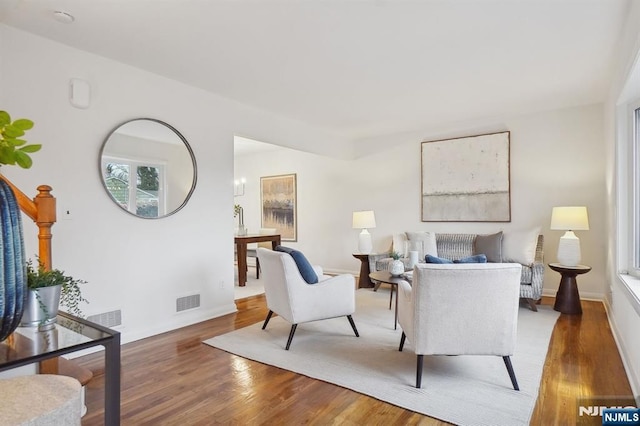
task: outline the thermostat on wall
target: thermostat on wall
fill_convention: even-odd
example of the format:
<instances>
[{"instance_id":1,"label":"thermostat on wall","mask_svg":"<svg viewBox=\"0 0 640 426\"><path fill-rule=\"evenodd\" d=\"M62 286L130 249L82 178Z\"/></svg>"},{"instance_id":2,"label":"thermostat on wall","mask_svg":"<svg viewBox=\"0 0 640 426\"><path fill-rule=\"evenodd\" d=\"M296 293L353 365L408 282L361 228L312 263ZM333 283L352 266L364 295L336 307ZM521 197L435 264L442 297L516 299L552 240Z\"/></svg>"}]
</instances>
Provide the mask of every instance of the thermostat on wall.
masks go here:
<instances>
[{"instance_id":1,"label":"thermostat on wall","mask_svg":"<svg viewBox=\"0 0 640 426\"><path fill-rule=\"evenodd\" d=\"M90 86L88 82L84 80L74 78L70 80L69 88L69 92L70 102L74 107L79 108L88 108L90 103Z\"/></svg>"}]
</instances>

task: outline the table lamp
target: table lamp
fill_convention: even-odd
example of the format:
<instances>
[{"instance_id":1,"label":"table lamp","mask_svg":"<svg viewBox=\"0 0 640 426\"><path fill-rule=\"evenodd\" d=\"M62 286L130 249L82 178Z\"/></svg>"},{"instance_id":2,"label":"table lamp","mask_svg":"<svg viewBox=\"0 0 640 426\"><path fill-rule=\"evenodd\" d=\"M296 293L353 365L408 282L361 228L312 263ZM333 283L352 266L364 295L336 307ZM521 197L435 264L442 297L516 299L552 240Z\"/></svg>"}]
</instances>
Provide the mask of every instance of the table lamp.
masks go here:
<instances>
[{"instance_id":1,"label":"table lamp","mask_svg":"<svg viewBox=\"0 0 640 426\"><path fill-rule=\"evenodd\" d=\"M557 255L558 262L565 266L574 266L578 265L581 259L580 243L579 238L575 235L573 231L580 230L589 230L588 216L586 207L582 206L564 206L562 207L554 207L552 211L551 225L550 230L565 230L566 232L560 239Z\"/></svg>"},{"instance_id":2,"label":"table lamp","mask_svg":"<svg viewBox=\"0 0 640 426\"><path fill-rule=\"evenodd\" d=\"M362 231L359 235L359 240L358 249L360 253L369 254L372 250L372 241L370 233L368 232L368 228L374 228L376 227L374 211L357 211L353 213L353 223L352 227L355 229L362 229Z\"/></svg>"}]
</instances>

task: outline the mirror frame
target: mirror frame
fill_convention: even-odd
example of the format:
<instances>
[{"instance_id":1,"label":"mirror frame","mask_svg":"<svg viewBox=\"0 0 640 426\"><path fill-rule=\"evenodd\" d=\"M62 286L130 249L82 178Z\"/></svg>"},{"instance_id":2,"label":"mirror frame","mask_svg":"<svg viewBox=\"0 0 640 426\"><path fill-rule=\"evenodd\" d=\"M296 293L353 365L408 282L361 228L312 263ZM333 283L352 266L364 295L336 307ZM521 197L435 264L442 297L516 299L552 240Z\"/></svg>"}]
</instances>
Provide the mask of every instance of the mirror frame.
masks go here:
<instances>
[{"instance_id":1,"label":"mirror frame","mask_svg":"<svg viewBox=\"0 0 640 426\"><path fill-rule=\"evenodd\" d=\"M169 124L161 120L152 118L141 117L128 120L121 123L113 128L106 137L103 142L99 153L98 162L98 168L102 185L111 200L123 211L137 218L149 220L154 220L168 217L176 213L186 205L194 191L197 183L197 165L194 153L190 145L184 136L175 128ZM184 145L191 159L193 170L193 176L191 188L184 198L183 202L176 208L170 212L161 216L153 217L148 217L140 216L122 207L117 201L108 189L103 175L102 162L106 145L113 134L123 126L129 123L143 120L153 122L164 126L176 134Z\"/></svg>"}]
</instances>

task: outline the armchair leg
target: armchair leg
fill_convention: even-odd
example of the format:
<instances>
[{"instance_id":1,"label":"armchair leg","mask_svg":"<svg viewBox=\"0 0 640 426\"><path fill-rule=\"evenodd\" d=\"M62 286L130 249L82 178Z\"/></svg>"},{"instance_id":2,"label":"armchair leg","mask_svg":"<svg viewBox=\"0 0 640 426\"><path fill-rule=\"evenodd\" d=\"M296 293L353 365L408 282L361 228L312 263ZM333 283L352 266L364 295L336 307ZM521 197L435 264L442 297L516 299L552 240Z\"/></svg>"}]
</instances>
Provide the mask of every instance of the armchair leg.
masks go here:
<instances>
[{"instance_id":1,"label":"armchair leg","mask_svg":"<svg viewBox=\"0 0 640 426\"><path fill-rule=\"evenodd\" d=\"M262 327L263 331L265 329L268 323L272 316L273 312L274 311L270 310L269 311L265 320Z\"/></svg>"},{"instance_id":2,"label":"armchair leg","mask_svg":"<svg viewBox=\"0 0 640 426\"><path fill-rule=\"evenodd\" d=\"M351 326L357 338L358 336L359 338L359 334L354 321L351 315L347 315L347 319L348 319Z\"/></svg>"},{"instance_id":3,"label":"armchair leg","mask_svg":"<svg viewBox=\"0 0 640 426\"><path fill-rule=\"evenodd\" d=\"M507 369L513 386L516 391L519 391L519 387L516 378L509 356L503 356L503 358L505 365Z\"/></svg>"},{"instance_id":4,"label":"armchair leg","mask_svg":"<svg viewBox=\"0 0 640 426\"><path fill-rule=\"evenodd\" d=\"M417 362L416 383L416 388L421 388L422 371L423 367L423 355L417 355Z\"/></svg>"},{"instance_id":5,"label":"armchair leg","mask_svg":"<svg viewBox=\"0 0 640 426\"><path fill-rule=\"evenodd\" d=\"M405 344L406 335L403 330L401 337L399 349L399 351L401 351L403 350L404 342Z\"/></svg>"},{"instance_id":6,"label":"armchair leg","mask_svg":"<svg viewBox=\"0 0 640 426\"><path fill-rule=\"evenodd\" d=\"M259 260L256 256L256 279L259 279L260 277L260 265Z\"/></svg>"},{"instance_id":7,"label":"armchair leg","mask_svg":"<svg viewBox=\"0 0 640 426\"><path fill-rule=\"evenodd\" d=\"M532 311L536 312L538 311L536 305L536 301L530 298L527 298L526 300L529 306Z\"/></svg>"},{"instance_id":8,"label":"armchair leg","mask_svg":"<svg viewBox=\"0 0 640 426\"><path fill-rule=\"evenodd\" d=\"M297 324L293 324L291 328L289 336L286 347L286 350L289 350L291 343L297 327Z\"/></svg>"}]
</instances>

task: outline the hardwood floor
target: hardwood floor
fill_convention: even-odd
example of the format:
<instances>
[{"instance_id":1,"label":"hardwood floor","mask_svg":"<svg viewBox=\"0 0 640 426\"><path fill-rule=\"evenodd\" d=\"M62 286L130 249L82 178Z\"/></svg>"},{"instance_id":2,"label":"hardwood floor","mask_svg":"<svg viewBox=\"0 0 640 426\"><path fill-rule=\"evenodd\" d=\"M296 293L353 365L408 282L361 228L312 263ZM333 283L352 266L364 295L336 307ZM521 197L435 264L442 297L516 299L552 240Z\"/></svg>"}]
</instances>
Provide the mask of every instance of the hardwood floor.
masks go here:
<instances>
[{"instance_id":1,"label":"hardwood floor","mask_svg":"<svg viewBox=\"0 0 640 426\"><path fill-rule=\"evenodd\" d=\"M267 424L290 425L297 424L324 425L441 425L446 423L394 406L340 387L238 357L203 344L202 340L264 320L267 311L263 295L237 301L239 312L122 346L122 394L121 417L123 425L201 425L220 424L243 425ZM531 421L532 425L576 425L579 398L602 396L633 396L601 302L582 301L583 316L561 315L554 329L544 369L539 396ZM79 358L79 363L93 371L94 377L87 387L86 396L88 412L81 423L85 426L103 424L103 401L104 367L101 353ZM553 299L544 297L543 304L553 304Z\"/></svg>"}]
</instances>

